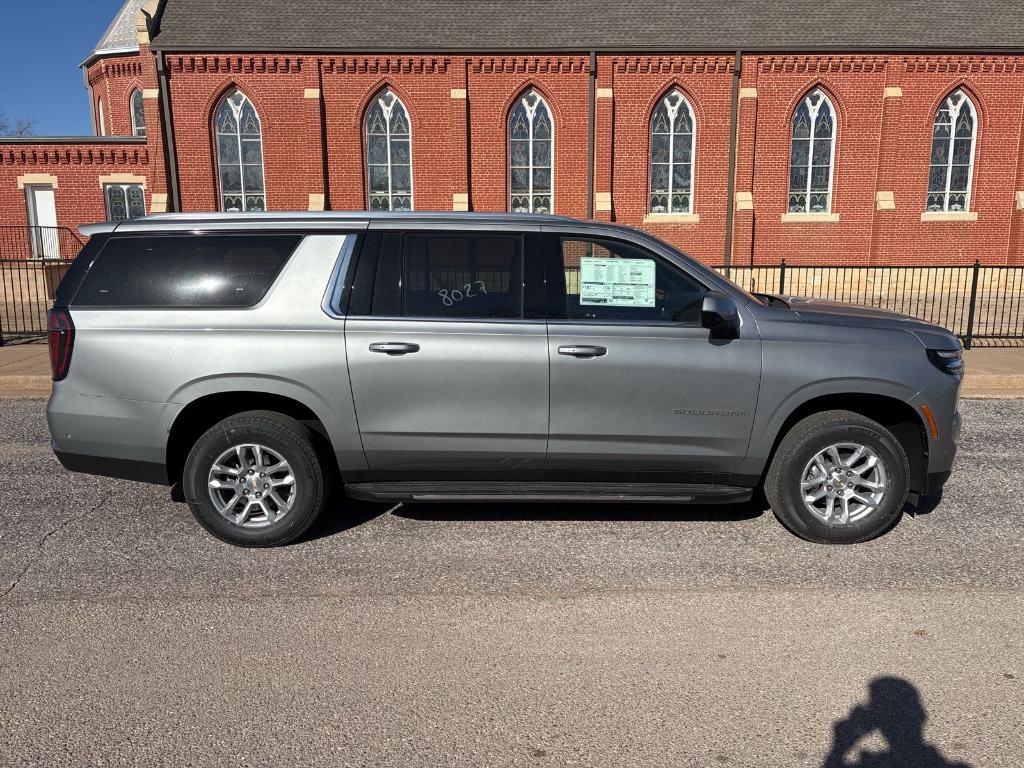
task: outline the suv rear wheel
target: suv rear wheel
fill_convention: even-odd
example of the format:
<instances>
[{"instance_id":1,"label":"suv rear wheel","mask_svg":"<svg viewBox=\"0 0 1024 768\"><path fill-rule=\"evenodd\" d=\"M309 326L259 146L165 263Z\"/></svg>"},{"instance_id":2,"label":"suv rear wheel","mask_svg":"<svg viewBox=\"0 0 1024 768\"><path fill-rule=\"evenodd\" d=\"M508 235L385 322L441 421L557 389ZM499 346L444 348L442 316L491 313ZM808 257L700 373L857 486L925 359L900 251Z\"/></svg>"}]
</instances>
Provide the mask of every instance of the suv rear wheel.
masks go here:
<instances>
[{"instance_id":1,"label":"suv rear wheel","mask_svg":"<svg viewBox=\"0 0 1024 768\"><path fill-rule=\"evenodd\" d=\"M284 415L268 411L250 411L230 417L216 424L199 438L188 456L183 472L183 490L192 512L203 527L222 540L243 547L266 547L283 545L301 536L318 517L326 502L328 476L314 447L311 432L298 422Z\"/></svg>"},{"instance_id":2,"label":"suv rear wheel","mask_svg":"<svg viewBox=\"0 0 1024 768\"><path fill-rule=\"evenodd\" d=\"M900 517L908 492L909 462L901 444L884 426L857 413L837 410L811 415L795 425L780 443L765 479L765 494L777 518L793 533L813 542L842 544L864 542L888 530Z\"/></svg>"}]
</instances>

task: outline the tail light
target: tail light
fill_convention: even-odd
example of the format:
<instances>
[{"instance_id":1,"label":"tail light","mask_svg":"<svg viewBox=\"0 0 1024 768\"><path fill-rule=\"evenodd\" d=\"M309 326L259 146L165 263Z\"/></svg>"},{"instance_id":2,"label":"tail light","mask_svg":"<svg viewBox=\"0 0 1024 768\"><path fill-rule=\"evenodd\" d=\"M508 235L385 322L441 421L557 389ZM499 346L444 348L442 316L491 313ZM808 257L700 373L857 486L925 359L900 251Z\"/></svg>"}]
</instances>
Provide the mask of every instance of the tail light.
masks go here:
<instances>
[{"instance_id":1,"label":"tail light","mask_svg":"<svg viewBox=\"0 0 1024 768\"><path fill-rule=\"evenodd\" d=\"M75 329L70 313L65 309L54 309L49 311L48 320L48 340L53 381L63 380L67 375L74 345Z\"/></svg>"}]
</instances>

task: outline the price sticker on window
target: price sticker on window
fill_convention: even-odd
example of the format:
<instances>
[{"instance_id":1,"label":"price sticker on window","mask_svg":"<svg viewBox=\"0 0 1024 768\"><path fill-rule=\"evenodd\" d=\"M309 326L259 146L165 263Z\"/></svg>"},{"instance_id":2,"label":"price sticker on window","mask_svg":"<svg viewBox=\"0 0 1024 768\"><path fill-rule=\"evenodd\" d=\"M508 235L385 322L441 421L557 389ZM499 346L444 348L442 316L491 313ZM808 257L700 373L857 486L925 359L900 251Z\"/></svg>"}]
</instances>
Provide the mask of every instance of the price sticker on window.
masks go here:
<instances>
[{"instance_id":1,"label":"price sticker on window","mask_svg":"<svg viewBox=\"0 0 1024 768\"><path fill-rule=\"evenodd\" d=\"M655 296L656 265L654 260L614 258L582 257L580 264L580 305L599 306L642 307L655 307Z\"/></svg>"}]
</instances>

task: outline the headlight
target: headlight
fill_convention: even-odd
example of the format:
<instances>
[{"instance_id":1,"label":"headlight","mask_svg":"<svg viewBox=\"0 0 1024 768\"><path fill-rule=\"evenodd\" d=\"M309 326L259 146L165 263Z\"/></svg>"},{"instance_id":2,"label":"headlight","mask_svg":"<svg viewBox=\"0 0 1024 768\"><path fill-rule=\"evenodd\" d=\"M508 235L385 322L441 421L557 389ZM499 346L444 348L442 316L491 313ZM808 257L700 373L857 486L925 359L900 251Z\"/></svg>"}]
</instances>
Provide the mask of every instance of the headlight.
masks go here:
<instances>
[{"instance_id":1,"label":"headlight","mask_svg":"<svg viewBox=\"0 0 1024 768\"><path fill-rule=\"evenodd\" d=\"M950 375L958 376L963 374L965 365L962 355L962 350L953 350L955 351L929 349L927 352L929 360L940 370Z\"/></svg>"}]
</instances>

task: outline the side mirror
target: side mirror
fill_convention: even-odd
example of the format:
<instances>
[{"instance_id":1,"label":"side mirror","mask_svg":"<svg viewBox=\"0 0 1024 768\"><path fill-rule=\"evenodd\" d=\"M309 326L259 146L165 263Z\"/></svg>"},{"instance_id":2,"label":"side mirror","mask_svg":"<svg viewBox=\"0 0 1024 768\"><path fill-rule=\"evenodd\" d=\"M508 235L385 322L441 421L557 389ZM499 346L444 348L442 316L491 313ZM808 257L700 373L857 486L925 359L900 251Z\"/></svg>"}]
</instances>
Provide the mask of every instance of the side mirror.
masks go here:
<instances>
[{"instance_id":1,"label":"side mirror","mask_svg":"<svg viewBox=\"0 0 1024 768\"><path fill-rule=\"evenodd\" d=\"M740 323L739 315L735 301L725 293L718 291L708 291L703 298L701 318L702 326L710 330L712 338L721 338L730 339L739 337Z\"/></svg>"}]
</instances>

